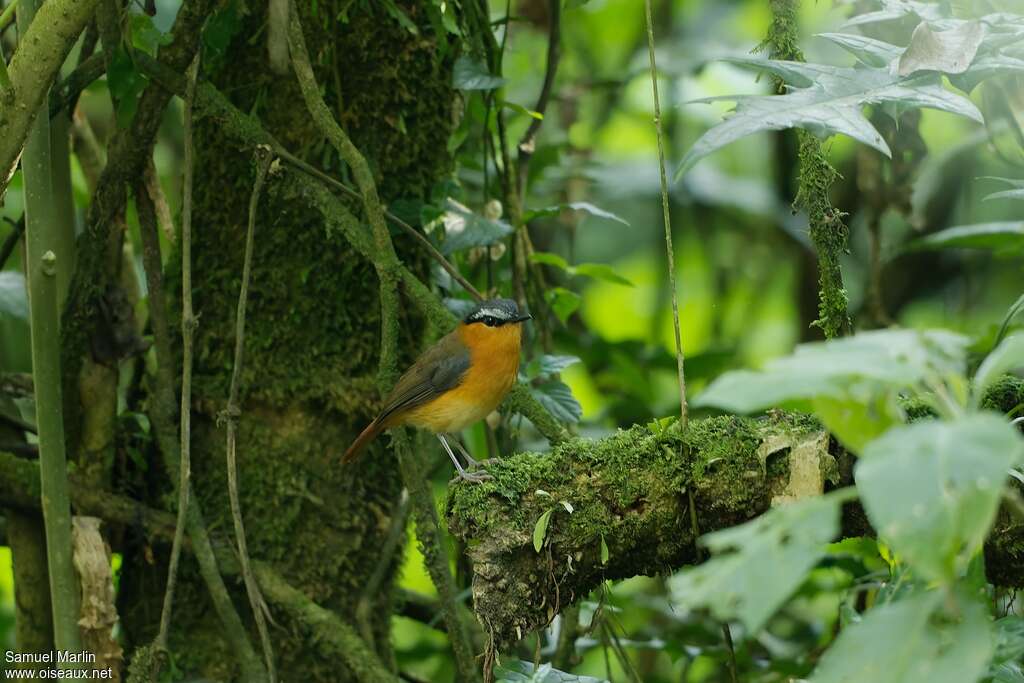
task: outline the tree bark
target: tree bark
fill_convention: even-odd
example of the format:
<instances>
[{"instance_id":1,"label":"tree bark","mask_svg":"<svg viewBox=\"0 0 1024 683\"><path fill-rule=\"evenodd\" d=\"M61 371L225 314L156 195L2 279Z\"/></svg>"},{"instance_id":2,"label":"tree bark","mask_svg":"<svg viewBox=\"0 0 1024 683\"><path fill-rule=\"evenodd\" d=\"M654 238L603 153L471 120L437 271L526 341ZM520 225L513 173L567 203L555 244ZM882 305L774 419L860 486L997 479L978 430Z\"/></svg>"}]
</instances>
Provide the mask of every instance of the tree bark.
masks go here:
<instances>
[{"instance_id":1,"label":"tree bark","mask_svg":"<svg viewBox=\"0 0 1024 683\"><path fill-rule=\"evenodd\" d=\"M372 368L376 367L380 321L375 270L343 238L329 235L318 212L292 200L272 173L258 213L246 328L246 353L238 434L239 492L250 554L316 603L346 619L353 615L365 581L374 573L399 495L400 481L395 464L378 444L356 467L340 469L336 459L378 408ZM337 21L330 2L299 6L319 83L326 85L325 97L357 146L372 161L383 200L423 196L451 167L446 145L451 129L453 44L444 52L430 39L422 2L403 3L406 13L422 27L415 37L374 3L358 3L349 9L346 22ZM224 433L217 420L227 401L248 203L253 177L250 153L223 131L220 122L197 111L193 274L197 318L193 388L193 486L211 531L232 529L226 489ZM253 40L265 22L265 5L253 5L221 58L208 52L204 70L241 111L251 112L286 148L334 176L346 177L337 157L325 147L305 109L292 76L277 76L269 70L264 40ZM181 567L170 644L176 666L188 675L224 681L237 678L234 660L190 558ZM120 599L126 630L135 644L147 642L156 633L166 562L150 565L138 546L125 556ZM288 627L290 611L273 613L283 628L271 628L278 668L283 681L348 681L356 678L302 629ZM372 599L372 644L385 662L390 661L389 627L396 557L390 559L386 579ZM402 354L409 360L418 348L421 320L403 319ZM400 258L417 273L425 272L424 259L410 244L397 239ZM243 618L252 624L241 584L231 586ZM180 256L170 255L168 281L178 281ZM168 310L180 316L179 294L174 293ZM146 502L163 504L162 490Z\"/></svg>"}]
</instances>

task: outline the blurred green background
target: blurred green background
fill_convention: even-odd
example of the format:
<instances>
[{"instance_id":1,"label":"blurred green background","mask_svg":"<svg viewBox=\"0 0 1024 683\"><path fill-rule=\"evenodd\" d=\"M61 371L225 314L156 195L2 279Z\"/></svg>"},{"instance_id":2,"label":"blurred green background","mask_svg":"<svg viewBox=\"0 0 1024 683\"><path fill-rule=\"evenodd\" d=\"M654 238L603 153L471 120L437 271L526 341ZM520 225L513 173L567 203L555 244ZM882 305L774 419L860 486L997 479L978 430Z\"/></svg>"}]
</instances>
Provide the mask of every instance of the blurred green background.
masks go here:
<instances>
[{"instance_id":1,"label":"blurred green background","mask_svg":"<svg viewBox=\"0 0 1024 683\"><path fill-rule=\"evenodd\" d=\"M579 306L553 334L553 352L581 358L561 374L582 406L581 434L596 435L678 412L678 395L643 8L641 0L567 1L562 23L562 60L531 168L527 210L585 200L621 218L624 222L567 210L534 220L530 230L537 250L558 253L571 263L606 263L630 285L547 270L551 283L577 293ZM671 188L676 274L690 396L726 369L757 365L821 334L810 325L817 315L817 274L803 215L792 212L794 159L791 133L750 136L709 157ZM834 188L833 203L849 214L850 244L841 266L856 328L888 325L951 328L981 339L992 336L1008 306L1021 294L1021 263L1018 255L983 250L905 254L902 247L912 237L954 225L1019 219L1020 203L982 200L1003 186L985 176L1021 177L1024 164L1013 113L990 120L988 128L943 112L923 110L917 129L928 152L900 191L907 205L883 211L877 248L881 311L871 300L872 250L869 227L874 209L863 181L867 173L884 186L898 180L875 172L879 157L841 136L830 140L827 154L842 176ZM731 103L685 104L695 99L741 93L770 93L771 80L713 59L748 54L764 39L771 17L767 0L677 0L654 3L670 175L686 149L731 107ZM582 606L584 624L602 600L604 619L580 645L578 673L621 680L702 682L724 680L725 649L719 625L703 616L673 611L663 579L639 578L607 586ZM734 628L739 657L753 680L783 680L806 671L808 658L829 638L849 575L836 568L821 568L766 632L749 641ZM546 1L516 0L505 55L506 100L531 109L540 89L547 41ZM452 680L453 670L444 634L410 618L395 617L393 636L401 667L429 681ZM17 253L0 274L0 358L4 371L30 372L23 285ZM852 66L854 58L815 34L832 31L871 2L806 1L800 12L801 43L808 61ZM168 112L155 155L161 181L176 216L180 199L180 104L176 100ZM462 142L455 178L467 203L477 208L485 201L478 145ZM0 643L12 647L12 592L9 551L0 547ZM100 140L108 138L112 121L104 84L95 84L80 100ZM410 529L400 585L426 595L434 594ZM6 238L23 209L19 173L0 212L0 240ZM177 10L175 0L158 0L155 26L165 31ZM74 161L73 178L80 219L89 195L81 170ZM518 140L530 117L509 111L510 139ZM987 116L993 109L983 88L971 96ZM505 17L506 2L491 0L493 20ZM977 10L1008 9L1011 3L981 3ZM480 107L469 100L466 114L470 127ZM540 641L544 653L550 652L554 638L551 632ZM436 481L438 499L443 500L446 471ZM1021 91L1003 93L1019 110ZM1014 80L993 87L1018 87Z\"/></svg>"}]
</instances>

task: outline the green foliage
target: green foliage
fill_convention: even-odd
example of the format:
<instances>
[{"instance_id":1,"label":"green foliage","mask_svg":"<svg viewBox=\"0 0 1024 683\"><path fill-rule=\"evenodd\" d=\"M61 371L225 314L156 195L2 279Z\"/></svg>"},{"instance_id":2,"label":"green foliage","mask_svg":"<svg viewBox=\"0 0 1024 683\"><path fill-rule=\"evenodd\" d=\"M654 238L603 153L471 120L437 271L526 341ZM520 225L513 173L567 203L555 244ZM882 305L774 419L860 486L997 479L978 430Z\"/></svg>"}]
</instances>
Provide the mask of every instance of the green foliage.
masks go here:
<instances>
[{"instance_id":1,"label":"green foliage","mask_svg":"<svg viewBox=\"0 0 1024 683\"><path fill-rule=\"evenodd\" d=\"M505 663L494 671L496 683L604 683L602 679L586 676L579 676L554 669L550 664L543 664L536 668L532 663L520 660L514 660Z\"/></svg>"},{"instance_id":2,"label":"green foliage","mask_svg":"<svg viewBox=\"0 0 1024 683\"><path fill-rule=\"evenodd\" d=\"M896 553L922 579L950 584L965 571L968 562L981 546L994 520L1008 470L1024 459L1024 443L1007 421L991 414L981 413L948 422L925 421L892 429L865 447L855 470L858 491L873 526Z\"/></svg>"},{"instance_id":3,"label":"green foliage","mask_svg":"<svg viewBox=\"0 0 1024 683\"><path fill-rule=\"evenodd\" d=\"M827 650L810 680L814 683L857 683L863 681L878 683L907 683L911 681L927 681L931 683L964 683L977 680L985 672L993 650L991 623L984 607L971 597L959 594L950 614L946 613L941 592L922 592L873 608L860 620L842 631L834 645Z\"/></svg>"},{"instance_id":4,"label":"green foliage","mask_svg":"<svg viewBox=\"0 0 1024 683\"><path fill-rule=\"evenodd\" d=\"M632 282L617 273L614 268L606 264L590 263L584 263L572 266L562 257L556 254L548 252L536 252L531 255L531 260L535 263L542 263L557 268L570 276L580 275L630 287L634 286Z\"/></svg>"},{"instance_id":5,"label":"green foliage","mask_svg":"<svg viewBox=\"0 0 1024 683\"><path fill-rule=\"evenodd\" d=\"M720 620L739 620L751 633L756 633L804 581L808 573L827 552L827 545L839 532L839 509L841 504L852 497L852 491L846 490L778 507L748 523L704 536L701 541L716 555L710 561L679 573L669 580L674 604L680 609L707 608Z\"/></svg>"},{"instance_id":6,"label":"green foliage","mask_svg":"<svg viewBox=\"0 0 1024 683\"><path fill-rule=\"evenodd\" d=\"M869 68L853 69L826 65L748 58L730 58L730 63L768 72L785 81L792 89L784 96L742 96L700 99L696 102L709 102L721 99L731 99L737 102L736 113L708 131L693 145L680 164L676 174L677 179L702 158L743 137L760 131L802 128L823 136L839 133L849 136L891 157L891 150L879 132L863 114L861 109L868 104L884 104L897 111L920 107L928 107L961 115L979 122L983 120L981 113L969 100L945 89L939 76L932 74L904 77L891 74L887 68Z\"/></svg>"},{"instance_id":7,"label":"green foliage","mask_svg":"<svg viewBox=\"0 0 1024 683\"><path fill-rule=\"evenodd\" d=\"M504 78L491 74L484 63L465 54L456 60L453 71L453 86L457 89L470 91L481 90L493 90L502 86L505 82Z\"/></svg>"},{"instance_id":8,"label":"green foliage","mask_svg":"<svg viewBox=\"0 0 1024 683\"><path fill-rule=\"evenodd\" d=\"M475 213L454 200L448 199L445 203L445 211L443 220L445 229L445 238L441 245L441 251L446 255L473 247L492 245L512 233L512 228L504 221L486 218Z\"/></svg>"},{"instance_id":9,"label":"green foliage","mask_svg":"<svg viewBox=\"0 0 1024 683\"><path fill-rule=\"evenodd\" d=\"M1012 221L950 227L909 242L905 248L909 251L919 251L941 249L986 249L1001 252L1019 253L1024 247L1024 222Z\"/></svg>"}]
</instances>

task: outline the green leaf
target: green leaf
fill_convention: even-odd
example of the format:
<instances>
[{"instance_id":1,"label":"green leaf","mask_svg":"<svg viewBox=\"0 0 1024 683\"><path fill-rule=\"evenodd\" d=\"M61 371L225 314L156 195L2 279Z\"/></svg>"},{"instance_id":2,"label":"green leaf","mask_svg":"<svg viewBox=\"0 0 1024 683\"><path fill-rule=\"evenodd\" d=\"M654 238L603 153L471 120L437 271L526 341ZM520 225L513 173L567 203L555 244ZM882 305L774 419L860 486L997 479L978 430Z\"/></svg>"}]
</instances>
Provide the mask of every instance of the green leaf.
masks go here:
<instances>
[{"instance_id":1,"label":"green leaf","mask_svg":"<svg viewBox=\"0 0 1024 683\"><path fill-rule=\"evenodd\" d=\"M746 413L784 405L810 410L810 400L826 397L847 400L867 401L883 390L899 390L913 387L929 376L963 374L967 338L941 330L922 331L891 329L861 333L849 338L799 345L791 355L771 361L759 372L742 370L726 373L715 380L695 401L696 406L714 406L732 412Z\"/></svg>"},{"instance_id":2,"label":"green leaf","mask_svg":"<svg viewBox=\"0 0 1024 683\"><path fill-rule=\"evenodd\" d=\"M844 27L860 26L877 23L897 20L913 15L926 20L940 20L945 18L941 7L937 4L913 0L881 0L883 9L873 12L868 12L854 16L844 24Z\"/></svg>"},{"instance_id":3,"label":"green leaf","mask_svg":"<svg viewBox=\"0 0 1024 683\"><path fill-rule=\"evenodd\" d=\"M868 443L902 422L900 412L891 395L874 396L865 401L853 400L845 400L827 396L821 396L813 398L812 407L814 413L837 439L851 452L860 453Z\"/></svg>"},{"instance_id":4,"label":"green leaf","mask_svg":"<svg viewBox=\"0 0 1024 683\"><path fill-rule=\"evenodd\" d=\"M580 676L555 669L549 664L543 664L535 668L532 663L519 660L506 661L494 671L496 683L608 683L604 680L587 676Z\"/></svg>"},{"instance_id":5,"label":"green leaf","mask_svg":"<svg viewBox=\"0 0 1024 683\"><path fill-rule=\"evenodd\" d=\"M995 621L996 639L996 645L993 660L997 663L1013 661L1020 661L1024 656L1024 617L1013 615Z\"/></svg>"},{"instance_id":6,"label":"green leaf","mask_svg":"<svg viewBox=\"0 0 1024 683\"><path fill-rule=\"evenodd\" d=\"M984 197L984 201L988 201L1004 199L1024 200L1024 189L1013 189L1009 190L1001 191L990 194Z\"/></svg>"},{"instance_id":7,"label":"green leaf","mask_svg":"<svg viewBox=\"0 0 1024 683\"><path fill-rule=\"evenodd\" d=\"M552 266L564 271L569 271L571 267L563 257L557 254L549 252L535 252L531 254L531 262Z\"/></svg>"},{"instance_id":8,"label":"green leaf","mask_svg":"<svg viewBox=\"0 0 1024 683\"><path fill-rule=\"evenodd\" d=\"M122 45L117 46L107 72L108 88L117 105L116 114L117 123L120 128L126 128L133 118L137 109L139 96L145 88L148 81L136 68L134 63Z\"/></svg>"},{"instance_id":9,"label":"green leaf","mask_svg":"<svg viewBox=\"0 0 1024 683\"><path fill-rule=\"evenodd\" d=\"M959 74L968 70L976 55L984 37L984 29L979 21L964 21L949 30L934 32L926 22L920 23L914 30L910 44L899 58L897 71L900 76L906 76L924 70L937 71L949 74Z\"/></svg>"},{"instance_id":10,"label":"green leaf","mask_svg":"<svg viewBox=\"0 0 1024 683\"><path fill-rule=\"evenodd\" d=\"M526 374L528 378L533 379L540 377L544 378L559 374L564 370L574 364L580 362L580 358L570 355L560 355L544 354L528 363Z\"/></svg>"},{"instance_id":11,"label":"green leaf","mask_svg":"<svg viewBox=\"0 0 1024 683\"><path fill-rule=\"evenodd\" d=\"M563 287L554 287L545 292L545 299L561 322L565 324L570 316L578 309L583 299L576 293Z\"/></svg>"},{"instance_id":12,"label":"green leaf","mask_svg":"<svg viewBox=\"0 0 1024 683\"><path fill-rule=\"evenodd\" d=\"M943 602L943 591L924 592L870 609L860 621L842 630L837 640L825 653L810 679L810 683L974 683L985 671L992 652L992 629L984 606L961 596L957 602L960 608L959 621L953 623L944 615L937 614Z\"/></svg>"},{"instance_id":13,"label":"green leaf","mask_svg":"<svg viewBox=\"0 0 1024 683\"><path fill-rule=\"evenodd\" d=\"M974 377L972 397L972 403L976 408L980 403L987 388L1007 372L1024 366L1024 333L1013 335L1004 340L991 351L979 367Z\"/></svg>"},{"instance_id":14,"label":"green leaf","mask_svg":"<svg viewBox=\"0 0 1024 683\"><path fill-rule=\"evenodd\" d=\"M735 141L757 132L787 129L797 127L809 130L818 135L845 134L891 157L888 145L862 112L864 105L894 104L903 109L926 107L958 114L982 123L984 119L975 105L969 99L944 89L939 74L925 74L902 77L892 74L885 68L850 68L795 62L732 57L729 62L769 72L785 80L791 91L783 96L748 95L701 99L696 102L731 100L736 102L735 112L702 135L686 154L676 173L677 180L702 158Z\"/></svg>"},{"instance_id":15,"label":"green leaf","mask_svg":"<svg viewBox=\"0 0 1024 683\"><path fill-rule=\"evenodd\" d=\"M582 415L582 409L568 385L558 380L552 380L537 386L530 386L530 393L557 419L562 422L572 424L578 423Z\"/></svg>"},{"instance_id":16,"label":"green leaf","mask_svg":"<svg viewBox=\"0 0 1024 683\"><path fill-rule=\"evenodd\" d=\"M0 271L0 314L23 320L28 320L28 307L25 278L22 273L14 271Z\"/></svg>"},{"instance_id":17,"label":"green leaf","mask_svg":"<svg viewBox=\"0 0 1024 683\"><path fill-rule=\"evenodd\" d=\"M616 284L632 287L634 286L631 281L617 273L614 268L606 264L592 263L582 263L573 268L574 274L588 277Z\"/></svg>"},{"instance_id":18,"label":"green leaf","mask_svg":"<svg viewBox=\"0 0 1024 683\"><path fill-rule=\"evenodd\" d=\"M1022 294L1007 311L1000 326L996 339L997 343L1002 340L1014 318L1024 309L1024 294Z\"/></svg>"},{"instance_id":19,"label":"green leaf","mask_svg":"<svg viewBox=\"0 0 1024 683\"><path fill-rule=\"evenodd\" d=\"M543 120L544 116L539 112L531 110L519 104L503 100L501 103L502 107L507 108L517 113L539 120Z\"/></svg>"},{"instance_id":20,"label":"green leaf","mask_svg":"<svg viewBox=\"0 0 1024 683\"><path fill-rule=\"evenodd\" d=\"M544 543L553 509L549 509L543 513L537 521L533 533L533 544L536 552L540 553Z\"/></svg>"},{"instance_id":21,"label":"green leaf","mask_svg":"<svg viewBox=\"0 0 1024 683\"><path fill-rule=\"evenodd\" d=\"M484 63L464 54L457 59L453 69L453 85L456 89L467 90L492 90L500 87L506 82L504 78L491 74Z\"/></svg>"},{"instance_id":22,"label":"green leaf","mask_svg":"<svg viewBox=\"0 0 1024 683\"><path fill-rule=\"evenodd\" d=\"M845 49L867 66L879 68L886 67L902 54L903 49L895 45L879 40L858 34L836 33L823 33L818 36L825 39Z\"/></svg>"},{"instance_id":23,"label":"green leaf","mask_svg":"<svg viewBox=\"0 0 1024 683\"><path fill-rule=\"evenodd\" d=\"M853 490L845 489L824 496L809 498L774 508L751 522L703 536L702 543L710 548L715 556L704 564L683 570L668 580L673 604L684 609L707 608L719 620L739 619L751 634L756 634L772 615L803 582L807 574L826 553L826 546L839 532L839 508L842 502L852 498Z\"/></svg>"},{"instance_id":24,"label":"green leaf","mask_svg":"<svg viewBox=\"0 0 1024 683\"><path fill-rule=\"evenodd\" d=\"M602 533L600 537L600 556L602 565L607 565L610 558L609 548L608 548L604 534Z\"/></svg>"},{"instance_id":25,"label":"green leaf","mask_svg":"<svg viewBox=\"0 0 1024 683\"><path fill-rule=\"evenodd\" d=\"M904 247L905 251L920 251L940 249L958 249L962 248L1008 250L1019 250L1024 247L1024 222L1011 221L959 226L948 228L912 241Z\"/></svg>"},{"instance_id":26,"label":"green leaf","mask_svg":"<svg viewBox=\"0 0 1024 683\"><path fill-rule=\"evenodd\" d=\"M982 544L995 517L1009 468L1021 462L1024 452L1024 443L1016 430L1000 417L989 413L978 413L951 422L925 421L893 429L865 447L855 469L857 487L869 519L881 538L920 576L929 580L952 582Z\"/></svg>"},{"instance_id":27,"label":"green leaf","mask_svg":"<svg viewBox=\"0 0 1024 683\"><path fill-rule=\"evenodd\" d=\"M610 265L595 263L584 263L572 266L560 255L548 252L534 252L531 256L531 262L548 265L562 270L571 276L584 276L630 287L634 286L632 282L620 275Z\"/></svg>"},{"instance_id":28,"label":"green leaf","mask_svg":"<svg viewBox=\"0 0 1024 683\"><path fill-rule=\"evenodd\" d=\"M503 221L484 218L463 205L449 198L445 202L445 212L443 218L445 230L445 238L441 246L442 253L446 255L473 247L491 245L512 233L512 227Z\"/></svg>"},{"instance_id":29,"label":"green leaf","mask_svg":"<svg viewBox=\"0 0 1024 683\"><path fill-rule=\"evenodd\" d=\"M419 28L412 20L405 11L397 6L393 0L382 0L385 11L412 35L419 35Z\"/></svg>"},{"instance_id":30,"label":"green leaf","mask_svg":"<svg viewBox=\"0 0 1024 683\"><path fill-rule=\"evenodd\" d=\"M225 57L229 45L232 39L241 29L241 23L236 0L231 0L219 10L214 12L203 28L202 39L207 51L203 59L204 65L217 63Z\"/></svg>"},{"instance_id":31,"label":"green leaf","mask_svg":"<svg viewBox=\"0 0 1024 683\"><path fill-rule=\"evenodd\" d=\"M606 219L618 222L626 226L630 225L627 221L616 214L600 208L588 202L579 201L555 205L544 208L527 211L524 217L526 221L533 220L534 218L555 216L563 211L568 210L580 211L588 214L592 216Z\"/></svg>"},{"instance_id":32,"label":"green leaf","mask_svg":"<svg viewBox=\"0 0 1024 683\"><path fill-rule=\"evenodd\" d=\"M172 42L171 36L160 32L153 23L152 18L144 14L130 13L129 28L132 45L150 55L155 57L159 47L167 45Z\"/></svg>"}]
</instances>

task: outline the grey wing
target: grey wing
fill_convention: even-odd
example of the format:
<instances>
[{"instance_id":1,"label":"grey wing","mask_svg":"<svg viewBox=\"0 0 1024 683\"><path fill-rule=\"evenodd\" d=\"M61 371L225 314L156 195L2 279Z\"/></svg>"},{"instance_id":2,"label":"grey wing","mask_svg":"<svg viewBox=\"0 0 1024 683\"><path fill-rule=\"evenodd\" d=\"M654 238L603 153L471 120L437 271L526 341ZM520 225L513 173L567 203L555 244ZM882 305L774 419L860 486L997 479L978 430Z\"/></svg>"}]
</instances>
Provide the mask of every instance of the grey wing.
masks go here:
<instances>
[{"instance_id":1,"label":"grey wing","mask_svg":"<svg viewBox=\"0 0 1024 683\"><path fill-rule=\"evenodd\" d=\"M382 421L397 411L414 408L428 402L439 395L459 385L462 381L470 365L470 351L451 333L442 339L433 347L424 353L399 380L385 402L385 407L378 419Z\"/></svg>"}]
</instances>

